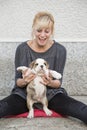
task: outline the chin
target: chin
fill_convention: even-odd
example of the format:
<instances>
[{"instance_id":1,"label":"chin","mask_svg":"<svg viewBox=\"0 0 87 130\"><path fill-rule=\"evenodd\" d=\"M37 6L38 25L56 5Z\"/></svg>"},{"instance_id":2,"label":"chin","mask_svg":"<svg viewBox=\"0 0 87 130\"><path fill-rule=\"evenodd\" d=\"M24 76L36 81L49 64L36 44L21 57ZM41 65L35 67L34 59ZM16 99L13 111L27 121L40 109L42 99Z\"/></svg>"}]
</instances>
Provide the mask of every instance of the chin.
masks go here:
<instances>
[{"instance_id":1,"label":"chin","mask_svg":"<svg viewBox=\"0 0 87 130\"><path fill-rule=\"evenodd\" d=\"M38 42L39 46L45 46L47 43L47 41L42 42L40 41Z\"/></svg>"}]
</instances>

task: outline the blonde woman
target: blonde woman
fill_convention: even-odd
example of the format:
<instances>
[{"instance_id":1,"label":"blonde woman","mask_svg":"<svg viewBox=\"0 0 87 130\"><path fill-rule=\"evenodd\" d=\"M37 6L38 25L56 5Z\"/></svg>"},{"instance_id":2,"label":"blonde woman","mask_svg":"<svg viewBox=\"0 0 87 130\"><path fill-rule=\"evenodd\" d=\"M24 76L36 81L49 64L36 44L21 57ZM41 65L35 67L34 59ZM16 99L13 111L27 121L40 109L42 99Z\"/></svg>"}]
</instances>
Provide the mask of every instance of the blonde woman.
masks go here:
<instances>
[{"instance_id":1,"label":"blonde woman","mask_svg":"<svg viewBox=\"0 0 87 130\"><path fill-rule=\"evenodd\" d=\"M40 12L36 14L32 25L32 39L24 42L20 44L17 48L15 56L15 83L14 88L9 96L4 99L0 101L0 118L10 115L15 115L29 111L28 110L26 104L26 86L29 82L35 78L35 74L31 74L28 76L26 81L23 79L21 73L16 70L17 67L22 65L27 66L34 60L38 58L42 58L46 60L49 64L50 65L50 69L54 70L62 74L62 78L63 77L63 72L65 64L66 58L66 51L65 47L60 44L54 40L53 41L54 27L54 19L52 15L50 13L46 12ZM48 105L49 109L54 110L54 111L64 115L71 116L77 118L81 120L85 123L87 123L87 105L83 104L83 103L76 100L68 96L66 91L65 89L61 87L62 81L62 79L60 80L48 78L47 80L45 76L43 78L43 85L44 83L47 87L47 91ZM36 104L35 108L39 108L42 107L38 104Z\"/></svg>"}]
</instances>

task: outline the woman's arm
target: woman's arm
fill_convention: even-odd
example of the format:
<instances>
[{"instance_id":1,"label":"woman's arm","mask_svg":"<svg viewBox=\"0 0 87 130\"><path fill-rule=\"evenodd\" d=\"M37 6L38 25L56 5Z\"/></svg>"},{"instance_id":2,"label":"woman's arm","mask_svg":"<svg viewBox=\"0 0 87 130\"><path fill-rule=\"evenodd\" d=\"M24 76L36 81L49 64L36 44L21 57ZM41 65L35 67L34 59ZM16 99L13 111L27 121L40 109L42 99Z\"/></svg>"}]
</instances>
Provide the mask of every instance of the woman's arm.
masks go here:
<instances>
[{"instance_id":1,"label":"woman's arm","mask_svg":"<svg viewBox=\"0 0 87 130\"><path fill-rule=\"evenodd\" d=\"M46 76L41 77L43 78L43 82L40 82L43 84L47 86L50 86L52 88L59 88L61 84L62 83L58 80L57 79L53 80L51 77L47 78L46 77Z\"/></svg>"},{"instance_id":2,"label":"woman's arm","mask_svg":"<svg viewBox=\"0 0 87 130\"><path fill-rule=\"evenodd\" d=\"M20 87L24 87L28 84L27 83L23 78L18 78L16 81L17 86Z\"/></svg>"},{"instance_id":3,"label":"woman's arm","mask_svg":"<svg viewBox=\"0 0 87 130\"><path fill-rule=\"evenodd\" d=\"M24 87L33 80L34 80L35 76L35 74L31 74L33 73L30 74L27 76L23 78L18 78L16 81L17 86L22 87Z\"/></svg>"},{"instance_id":4,"label":"woman's arm","mask_svg":"<svg viewBox=\"0 0 87 130\"><path fill-rule=\"evenodd\" d=\"M24 87L28 84L27 83L22 77L22 73L18 71L17 72L17 67L24 65L24 66L28 66L27 59L27 55L26 57L27 53L26 55L27 52L25 47L24 44L20 44L17 48L16 50L15 57L15 84L19 87Z\"/></svg>"}]
</instances>

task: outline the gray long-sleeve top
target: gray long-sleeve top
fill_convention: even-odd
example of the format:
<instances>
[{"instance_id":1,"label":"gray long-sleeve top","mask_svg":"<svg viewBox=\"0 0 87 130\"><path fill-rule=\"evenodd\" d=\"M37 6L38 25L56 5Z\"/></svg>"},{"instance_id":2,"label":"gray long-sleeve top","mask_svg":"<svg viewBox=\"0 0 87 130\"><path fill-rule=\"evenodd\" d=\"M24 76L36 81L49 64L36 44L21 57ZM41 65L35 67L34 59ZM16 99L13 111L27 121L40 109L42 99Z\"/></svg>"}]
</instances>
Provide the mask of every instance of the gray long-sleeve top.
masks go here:
<instances>
[{"instance_id":1,"label":"gray long-sleeve top","mask_svg":"<svg viewBox=\"0 0 87 130\"><path fill-rule=\"evenodd\" d=\"M38 58L42 58L46 60L47 61L49 65L49 69L55 70L56 71L62 74L62 78L63 78L63 72L65 64L66 58L66 50L64 46L60 44L55 41L54 40L54 44L46 51L41 53L36 52L29 47L27 43L27 41L22 43L17 47L15 57L15 83L14 87L12 91L12 93L17 94L24 98L25 100L26 98L26 86L22 88L17 86L16 84L16 80L19 78L22 78L22 76L21 72L19 72L17 71L17 67L22 66L26 66L28 67L30 63L34 60ZM47 96L48 100L52 99L52 97L56 95L58 93L66 93L65 89L60 87L61 88L55 88L47 87ZM61 81L61 85L62 83L62 79L59 81Z\"/></svg>"}]
</instances>

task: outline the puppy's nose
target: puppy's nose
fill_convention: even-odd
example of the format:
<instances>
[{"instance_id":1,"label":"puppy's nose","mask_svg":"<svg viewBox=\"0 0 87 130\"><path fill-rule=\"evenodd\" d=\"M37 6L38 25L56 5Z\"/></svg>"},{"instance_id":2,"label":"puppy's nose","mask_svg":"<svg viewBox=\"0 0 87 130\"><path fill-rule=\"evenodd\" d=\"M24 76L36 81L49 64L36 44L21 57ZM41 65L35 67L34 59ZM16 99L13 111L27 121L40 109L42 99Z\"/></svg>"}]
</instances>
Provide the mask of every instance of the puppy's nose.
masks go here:
<instances>
[{"instance_id":1,"label":"puppy's nose","mask_svg":"<svg viewBox=\"0 0 87 130\"><path fill-rule=\"evenodd\" d=\"M41 65L41 68L43 68L43 65Z\"/></svg>"}]
</instances>

